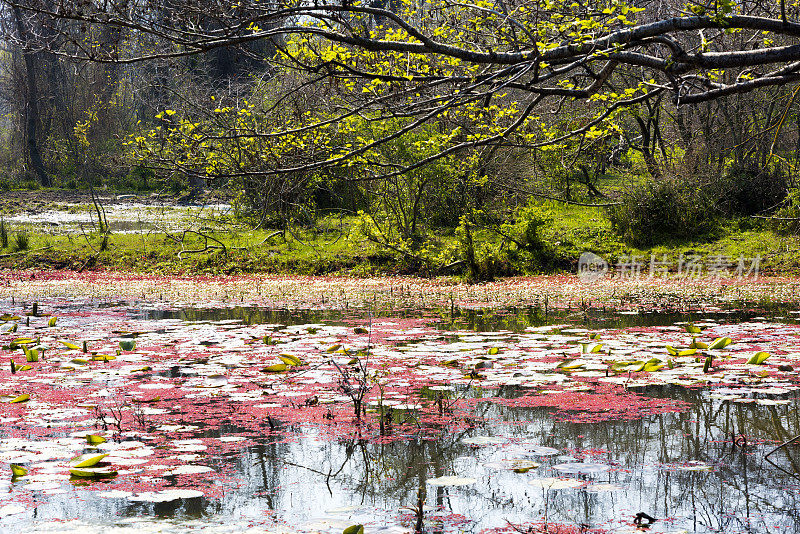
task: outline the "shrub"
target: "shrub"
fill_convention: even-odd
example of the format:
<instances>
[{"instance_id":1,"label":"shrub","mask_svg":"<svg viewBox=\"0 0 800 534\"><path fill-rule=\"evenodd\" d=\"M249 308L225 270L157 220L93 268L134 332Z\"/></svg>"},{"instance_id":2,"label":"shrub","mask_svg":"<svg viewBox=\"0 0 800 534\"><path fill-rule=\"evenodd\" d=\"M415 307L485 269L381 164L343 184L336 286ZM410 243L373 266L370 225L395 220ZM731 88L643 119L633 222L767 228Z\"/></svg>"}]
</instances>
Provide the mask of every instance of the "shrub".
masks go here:
<instances>
[{"instance_id":1,"label":"shrub","mask_svg":"<svg viewBox=\"0 0 800 534\"><path fill-rule=\"evenodd\" d=\"M788 192L785 204L783 207L774 213L776 230L780 233L785 234L800 234L800 189L794 188Z\"/></svg>"},{"instance_id":2,"label":"shrub","mask_svg":"<svg viewBox=\"0 0 800 534\"><path fill-rule=\"evenodd\" d=\"M657 181L649 181L633 188L624 195L620 205L612 207L607 213L613 228L627 242L635 246L647 246L670 241L696 238L708 233L715 227L714 206L705 189L696 181L671 178Z\"/></svg>"},{"instance_id":3,"label":"shrub","mask_svg":"<svg viewBox=\"0 0 800 534\"><path fill-rule=\"evenodd\" d=\"M709 190L716 201L716 205L725 216L748 216L758 214L773 209L786 198L788 187L788 180L785 174L776 168L770 169L754 169L731 169L728 174L710 184Z\"/></svg>"},{"instance_id":4,"label":"shrub","mask_svg":"<svg viewBox=\"0 0 800 534\"><path fill-rule=\"evenodd\" d=\"M15 240L14 238L16 249L20 251L28 250L30 244L29 239L29 235L25 232L19 232L15 234Z\"/></svg>"}]
</instances>

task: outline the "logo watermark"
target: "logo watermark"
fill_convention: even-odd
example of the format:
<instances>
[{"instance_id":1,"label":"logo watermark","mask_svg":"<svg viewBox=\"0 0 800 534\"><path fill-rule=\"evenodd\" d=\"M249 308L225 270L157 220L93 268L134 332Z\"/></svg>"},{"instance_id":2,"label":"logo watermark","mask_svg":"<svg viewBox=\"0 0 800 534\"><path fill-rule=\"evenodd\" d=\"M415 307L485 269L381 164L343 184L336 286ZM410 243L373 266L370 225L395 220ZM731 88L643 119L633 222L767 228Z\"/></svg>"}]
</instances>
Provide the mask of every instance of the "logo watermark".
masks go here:
<instances>
[{"instance_id":1,"label":"logo watermark","mask_svg":"<svg viewBox=\"0 0 800 534\"><path fill-rule=\"evenodd\" d=\"M737 259L724 255L702 256L698 254L679 255L677 259L671 259L665 254L660 257L654 254L649 257L637 255L621 255L613 265L600 256L590 252L583 252L579 259L577 276L582 283L590 283L603 279L670 278L695 279L703 278L716 279L726 278L751 279L759 279L761 256L747 257L740 255Z\"/></svg>"},{"instance_id":2,"label":"logo watermark","mask_svg":"<svg viewBox=\"0 0 800 534\"><path fill-rule=\"evenodd\" d=\"M582 283L590 283L606 277L609 270L609 264L605 259L591 252L583 252L579 258L578 269L578 277Z\"/></svg>"}]
</instances>

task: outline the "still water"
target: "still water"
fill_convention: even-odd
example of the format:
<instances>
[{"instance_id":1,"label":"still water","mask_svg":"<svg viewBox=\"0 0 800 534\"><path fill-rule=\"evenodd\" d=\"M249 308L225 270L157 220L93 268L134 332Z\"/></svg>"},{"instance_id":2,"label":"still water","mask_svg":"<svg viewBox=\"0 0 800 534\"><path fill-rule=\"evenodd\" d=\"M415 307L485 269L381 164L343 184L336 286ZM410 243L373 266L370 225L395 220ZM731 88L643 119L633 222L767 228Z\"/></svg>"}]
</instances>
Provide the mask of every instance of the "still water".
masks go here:
<instances>
[{"instance_id":1,"label":"still water","mask_svg":"<svg viewBox=\"0 0 800 534\"><path fill-rule=\"evenodd\" d=\"M89 310L52 307L65 337L111 343L102 332L134 336L141 347L162 348L126 361L139 365L153 359L152 368L132 375L143 390L162 392L155 398L117 402L117 408L131 414L118 429L97 413L105 406L114 414L107 392L128 388L123 374L68 368L63 357L57 370L45 370L19 386L20 374L0 376L2 391L37 391L35 384L54 379L58 389L79 395L80 382L90 392L73 403L96 411L58 430L35 429L35 421L53 423L47 414L32 418L31 411L67 409L48 396L46 405L0 415L0 532L341 532L352 524L365 524L365 532L412 532L420 526L430 533L549 532L800 532L800 447L790 444L765 457L780 443L800 434L797 394L791 376L762 383L753 371L733 378L720 371L712 381L686 385L625 383L625 387L642 398L681 401L681 409L577 423L568 410L505 401L557 390L539 383L534 390L509 372L495 380L491 372L501 367L516 370L515 363L493 362L481 379L449 382L431 373L434 389L391 383L394 360L431 351L472 357L495 345L514 354L536 349L549 356L593 329L603 329L603 338L622 347L635 335L644 348L673 338L688 319L729 334L744 346L771 350L789 360L800 333L788 311L743 311L712 314L594 314L521 310L492 313L439 311L408 324L403 317L365 317L361 314L236 308L217 309L160 309L137 303L115 303ZM334 367L330 377L314 366L306 386L320 395L300 395L280 409L272 393L290 399L295 391L251 380L259 387L227 390L244 363L231 360L221 373L208 367L238 351L253 357L245 344L269 332L286 349L310 361L324 343L348 342L354 324L364 324L374 332L366 341L388 376L385 394L403 399L377 432L378 415L370 411L356 425ZM101 480L65 477L59 454L90 431L107 436L119 464L119 477ZM570 372L560 385L579 391L597 387L590 361L583 381ZM318 416L293 417L285 407L312 410L328 402L343 409ZM32 476L11 480L7 464L26 460ZM178 498L146 498L173 488L198 490ZM203 391L190 381L228 381L220 388ZM437 403L439 419L420 416ZM409 365L434 374L426 360ZM214 412L214 422L189 415ZM640 512L656 520L633 523ZM5 346L22 329L1 339ZM181 471L176 465L206 468ZM246 424L241 413L252 409ZM523 378L534 374L521 366ZM182 390L169 398L170 387Z\"/></svg>"}]
</instances>

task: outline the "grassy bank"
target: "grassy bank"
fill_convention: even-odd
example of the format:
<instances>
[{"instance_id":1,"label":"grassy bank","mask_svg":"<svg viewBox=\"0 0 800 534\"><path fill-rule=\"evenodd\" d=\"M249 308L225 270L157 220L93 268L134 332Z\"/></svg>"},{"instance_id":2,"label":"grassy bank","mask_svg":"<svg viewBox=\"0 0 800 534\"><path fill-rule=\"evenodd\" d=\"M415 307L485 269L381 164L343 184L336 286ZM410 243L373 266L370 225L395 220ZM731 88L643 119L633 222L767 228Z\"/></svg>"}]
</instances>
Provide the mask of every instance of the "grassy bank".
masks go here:
<instances>
[{"instance_id":1,"label":"grassy bank","mask_svg":"<svg viewBox=\"0 0 800 534\"><path fill-rule=\"evenodd\" d=\"M96 231L62 234L40 227L8 226L8 247L0 249L0 267L23 269L109 269L170 274L189 273L218 274L256 273L304 274L330 274L363 276L389 274L460 275L465 273L463 246L454 231L438 230L430 235L428 249L414 257L387 249L369 241L356 231L356 219L352 217L325 217L308 227L296 226L286 233L270 229L255 230L223 220L194 231L167 233L154 231L133 233L110 232L106 237ZM795 236L781 236L771 230L768 223L748 220L729 220L721 222L715 231L695 240L683 240L646 248L636 248L621 241L601 209L552 203L542 205L549 215L549 222L538 230L542 249L535 261L514 255L514 246L494 232L477 230L474 236L479 261L490 260L497 275L575 272L581 252L590 251L604 258L612 265L633 260L641 264L643 273L648 271L651 257L675 270L680 258L696 257L704 264L722 259L730 262L729 269L733 272L739 259L761 258L761 273L777 275L800 274L800 239Z\"/></svg>"}]
</instances>

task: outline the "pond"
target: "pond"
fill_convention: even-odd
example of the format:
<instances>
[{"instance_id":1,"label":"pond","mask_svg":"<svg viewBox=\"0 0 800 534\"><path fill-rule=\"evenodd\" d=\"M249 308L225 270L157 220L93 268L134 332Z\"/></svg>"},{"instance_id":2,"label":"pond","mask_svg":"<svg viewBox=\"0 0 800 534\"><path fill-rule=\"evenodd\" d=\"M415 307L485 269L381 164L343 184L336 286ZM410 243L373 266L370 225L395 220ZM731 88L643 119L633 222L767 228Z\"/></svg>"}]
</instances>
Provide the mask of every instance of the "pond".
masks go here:
<instances>
[{"instance_id":1,"label":"pond","mask_svg":"<svg viewBox=\"0 0 800 534\"><path fill-rule=\"evenodd\" d=\"M0 398L0 532L341 532L350 525L363 524L365 533L435 532L440 533L570 532L800 532L800 446L780 444L799 434L797 370L800 362L798 313L792 306L669 313L643 313L527 307L473 311L450 306L383 314L354 309L312 310L250 306L174 306L164 301L74 299L70 300L0 301ZM23 470L12 478L11 464Z\"/></svg>"}]
</instances>

